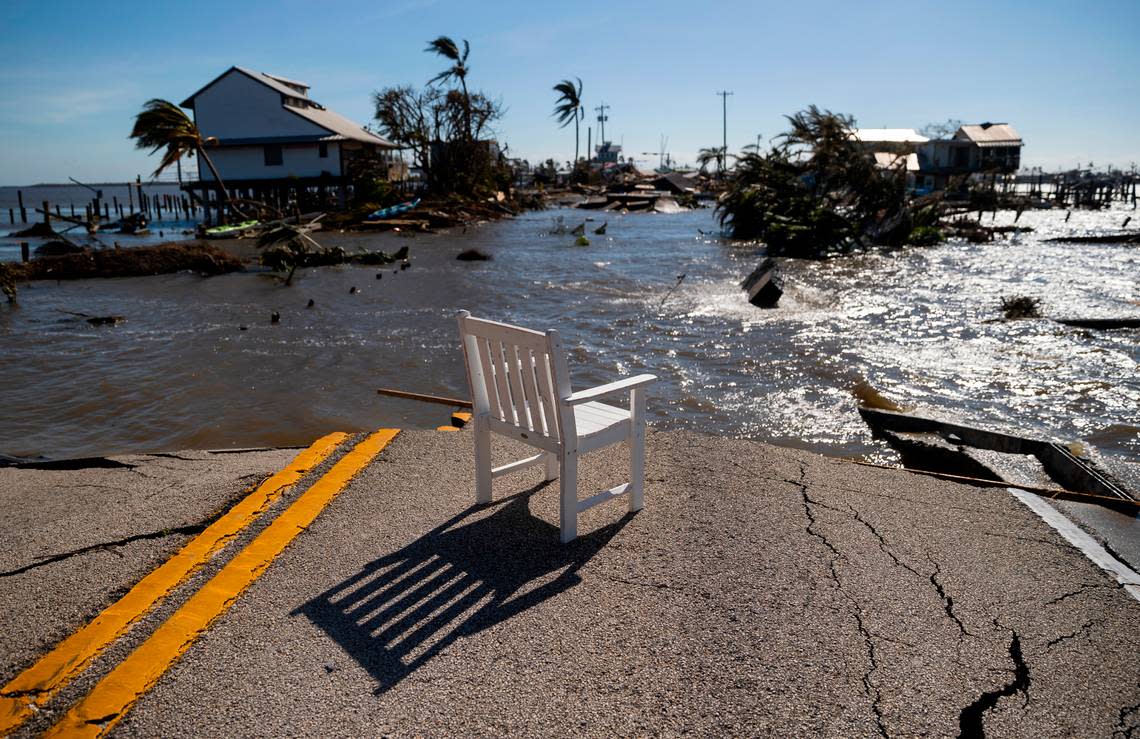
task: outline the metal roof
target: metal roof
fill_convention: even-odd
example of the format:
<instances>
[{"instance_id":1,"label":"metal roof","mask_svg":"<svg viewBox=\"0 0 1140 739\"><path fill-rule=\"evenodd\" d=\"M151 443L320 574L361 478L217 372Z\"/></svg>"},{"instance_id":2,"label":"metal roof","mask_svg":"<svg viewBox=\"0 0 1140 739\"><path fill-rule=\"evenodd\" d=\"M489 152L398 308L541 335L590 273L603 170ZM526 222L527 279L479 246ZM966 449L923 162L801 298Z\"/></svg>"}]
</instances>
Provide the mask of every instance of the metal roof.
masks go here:
<instances>
[{"instance_id":1,"label":"metal roof","mask_svg":"<svg viewBox=\"0 0 1140 739\"><path fill-rule=\"evenodd\" d=\"M310 87L310 85L306 83L286 78L278 75L274 75L267 73L260 73L263 75L291 87L300 87L307 91Z\"/></svg>"},{"instance_id":2,"label":"metal roof","mask_svg":"<svg viewBox=\"0 0 1140 739\"><path fill-rule=\"evenodd\" d=\"M182 106L193 109L195 98L231 72L238 72L270 88L288 98L306 101L308 108L297 105L283 104L283 108L306 119L329 132L328 136L311 137L311 140L352 140L389 148L398 148L396 144L365 130L359 125L341 115L327 109L310 99L307 94L287 85L296 85L308 89L308 85L278 76L234 66L224 72L181 103ZM281 138L268 136L248 139L236 139L225 142L232 144L237 141L269 141Z\"/></svg>"},{"instance_id":3,"label":"metal roof","mask_svg":"<svg viewBox=\"0 0 1140 739\"><path fill-rule=\"evenodd\" d=\"M292 97L307 98L307 93L291 87L286 83L291 82L284 78L274 75L258 72L235 66L234 69L245 74L283 94ZM304 87L306 91L309 86L302 83L290 83Z\"/></svg>"},{"instance_id":4,"label":"metal roof","mask_svg":"<svg viewBox=\"0 0 1140 739\"><path fill-rule=\"evenodd\" d=\"M339 114L322 107L304 107L285 105L285 109L308 120L338 136L348 139L376 145L388 148L398 148L396 144L384 138L365 130L362 126Z\"/></svg>"},{"instance_id":5,"label":"metal roof","mask_svg":"<svg viewBox=\"0 0 1140 739\"><path fill-rule=\"evenodd\" d=\"M900 154L892 152L874 152L875 163L877 167L884 169L897 169L900 165L900 160L905 158L905 169L908 171L919 171L920 168L917 154L913 153L907 154Z\"/></svg>"},{"instance_id":6,"label":"metal roof","mask_svg":"<svg viewBox=\"0 0 1140 739\"><path fill-rule=\"evenodd\" d=\"M1003 123L985 123L965 125L961 126L955 135L955 139L968 139L980 147L1009 146L1023 146L1024 144L1021 137L1011 125Z\"/></svg>"},{"instance_id":7,"label":"metal roof","mask_svg":"<svg viewBox=\"0 0 1140 739\"><path fill-rule=\"evenodd\" d=\"M858 128L851 131L852 138L864 143L924 143L930 140L911 128Z\"/></svg>"},{"instance_id":8,"label":"metal roof","mask_svg":"<svg viewBox=\"0 0 1140 739\"><path fill-rule=\"evenodd\" d=\"M279 80L284 79L233 65L187 98L179 104L183 107L194 109L194 99L232 72L236 71L258 82L267 86L281 94L291 97L307 99L307 94L296 89L289 87ZM304 83L294 83L300 85Z\"/></svg>"}]
</instances>

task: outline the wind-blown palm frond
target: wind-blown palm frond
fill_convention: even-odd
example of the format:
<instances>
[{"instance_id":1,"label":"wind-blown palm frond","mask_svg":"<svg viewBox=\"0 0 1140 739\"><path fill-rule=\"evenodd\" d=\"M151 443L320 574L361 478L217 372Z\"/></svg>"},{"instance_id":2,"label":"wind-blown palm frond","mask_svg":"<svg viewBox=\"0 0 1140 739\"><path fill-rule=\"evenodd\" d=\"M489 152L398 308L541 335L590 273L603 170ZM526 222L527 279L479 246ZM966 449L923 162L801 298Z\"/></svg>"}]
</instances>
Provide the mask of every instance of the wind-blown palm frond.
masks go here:
<instances>
[{"instance_id":1,"label":"wind-blown palm frond","mask_svg":"<svg viewBox=\"0 0 1140 739\"><path fill-rule=\"evenodd\" d=\"M463 44L463 52L460 53L458 46L454 40L446 36L440 36L429 43L425 51L434 53L456 63L443 71L430 80L429 84L453 78L461 80L465 80L468 70L466 63L470 50L469 43L464 39Z\"/></svg>"},{"instance_id":2,"label":"wind-blown palm frond","mask_svg":"<svg viewBox=\"0 0 1140 739\"><path fill-rule=\"evenodd\" d=\"M577 86L570 80L563 80L554 86L553 90L560 94L553 114L559 122L561 127L566 127L570 122L578 120L579 113L582 108L582 84L580 78L577 78Z\"/></svg>"},{"instance_id":3,"label":"wind-blown palm frond","mask_svg":"<svg viewBox=\"0 0 1140 739\"><path fill-rule=\"evenodd\" d=\"M559 94L553 114L559 122L561 127L566 127L572 120L575 125L575 147L574 162L571 166L572 171L578 160L579 136L579 121L583 118L584 111L582 104L582 83L580 78L576 78L577 84L566 78L554 86L553 90Z\"/></svg>"},{"instance_id":4,"label":"wind-blown palm frond","mask_svg":"<svg viewBox=\"0 0 1140 739\"><path fill-rule=\"evenodd\" d=\"M184 156L196 152L202 144L201 136L195 124L182 109L167 100L159 99L151 99L144 106L143 110L137 115L130 137L136 140L136 148L151 149L151 155L166 147L159 165L154 172L155 176Z\"/></svg>"},{"instance_id":5,"label":"wind-blown palm frond","mask_svg":"<svg viewBox=\"0 0 1140 739\"><path fill-rule=\"evenodd\" d=\"M458 79L464 98L464 127L467 140L472 139L471 110L471 99L467 88L466 79L469 69L466 63L470 50L468 40L463 40L463 52L460 53L458 46L454 40L446 36L440 36L429 43L425 51L435 53L455 63L431 79L428 84L432 85L450 79Z\"/></svg>"},{"instance_id":6,"label":"wind-blown palm frond","mask_svg":"<svg viewBox=\"0 0 1140 739\"><path fill-rule=\"evenodd\" d=\"M203 148L204 143L217 141L212 137L204 140L196 125L182 109L170 101L155 98L148 101L137 115L130 135L136 142L136 148L151 149L151 155L166 147L162 158L152 176L157 175L184 156L196 153L207 166L233 211L239 215L245 216L233 202L215 166Z\"/></svg>"}]
</instances>

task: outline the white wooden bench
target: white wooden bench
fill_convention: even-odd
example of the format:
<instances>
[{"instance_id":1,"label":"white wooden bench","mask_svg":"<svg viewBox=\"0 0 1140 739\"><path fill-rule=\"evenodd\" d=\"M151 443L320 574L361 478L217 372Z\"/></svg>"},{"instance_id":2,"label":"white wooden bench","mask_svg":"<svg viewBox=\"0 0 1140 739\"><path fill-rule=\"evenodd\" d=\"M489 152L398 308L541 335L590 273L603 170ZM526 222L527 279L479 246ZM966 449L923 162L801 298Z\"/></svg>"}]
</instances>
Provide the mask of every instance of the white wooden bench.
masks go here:
<instances>
[{"instance_id":1,"label":"white wooden bench","mask_svg":"<svg viewBox=\"0 0 1140 739\"><path fill-rule=\"evenodd\" d=\"M534 464L545 464L545 480L560 478L560 539L564 544L577 537L577 515L586 509L620 495L627 495L629 512L643 508L646 406L645 387L658 379L652 374L641 374L577 393L571 391L568 366L560 337L556 330L541 332L473 317L465 310L458 317L467 374L473 402L477 503L491 503L493 478ZM580 501L577 494L577 464L579 455L628 440L630 444L630 481ZM490 462L490 434L494 432L541 450L536 455L492 469ZM630 410L598 402L599 398L629 391Z\"/></svg>"}]
</instances>

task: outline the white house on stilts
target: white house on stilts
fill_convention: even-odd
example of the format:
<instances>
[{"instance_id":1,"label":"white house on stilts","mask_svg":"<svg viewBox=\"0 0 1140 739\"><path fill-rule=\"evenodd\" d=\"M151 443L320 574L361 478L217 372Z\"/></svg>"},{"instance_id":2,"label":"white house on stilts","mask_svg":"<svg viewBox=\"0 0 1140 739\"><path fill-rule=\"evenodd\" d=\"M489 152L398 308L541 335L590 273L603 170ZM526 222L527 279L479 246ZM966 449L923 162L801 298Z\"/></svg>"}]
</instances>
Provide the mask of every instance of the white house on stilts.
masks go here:
<instances>
[{"instance_id":1,"label":"white house on stilts","mask_svg":"<svg viewBox=\"0 0 1140 739\"><path fill-rule=\"evenodd\" d=\"M343 204L354 162L367 155L391 163L396 145L309 98L307 84L234 66L180 103L190 111L201 134L207 141L206 150L230 192L283 203L309 190L326 197L334 195ZM208 167L199 166L199 181L184 186L205 196L219 189Z\"/></svg>"}]
</instances>

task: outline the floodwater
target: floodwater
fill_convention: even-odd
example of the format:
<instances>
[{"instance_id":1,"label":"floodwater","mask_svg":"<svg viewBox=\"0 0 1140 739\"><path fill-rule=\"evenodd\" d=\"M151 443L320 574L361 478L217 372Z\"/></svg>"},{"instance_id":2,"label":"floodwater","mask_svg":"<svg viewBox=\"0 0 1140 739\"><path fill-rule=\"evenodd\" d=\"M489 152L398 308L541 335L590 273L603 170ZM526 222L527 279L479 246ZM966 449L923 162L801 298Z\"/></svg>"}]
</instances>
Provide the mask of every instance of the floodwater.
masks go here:
<instances>
[{"instance_id":1,"label":"floodwater","mask_svg":"<svg viewBox=\"0 0 1140 739\"><path fill-rule=\"evenodd\" d=\"M738 283L760 260L755 246L722 243L710 211L625 215L571 210L536 212L511 220L438 235L318 235L325 244L386 249L411 247L411 269L347 266L307 270L288 288L266 273L245 273L205 279L190 274L22 285L19 308L0 307L0 454L55 457L137 451L303 444L330 430L366 430L381 426L432 427L447 422L447 408L377 396L382 386L450 396L467 397L454 315L459 310L540 329L558 327L570 348L574 385L580 388L648 370L661 378L651 392L650 419L654 426L760 439L836 455L885 460L890 456L858 417L856 389L862 382L902 406L998 428L1079 443L1106 458L1122 462L1140 460L1140 330L1085 331L1042 320L999 322L999 295L1042 297L1046 316L1134 316L1140 313L1140 253L1135 246L1041 243L1052 234L1112 232L1131 211L1085 212L1027 211L1019 221L1038 230L996 244L955 244L865 254L826 262L783 261L786 295L776 311L750 307ZM549 233L560 214L570 227L591 216L590 229L608 220L608 232L577 248L571 235ZM126 317L119 326L95 328L65 311ZM457 253L473 247L494 255L491 262L456 262ZM1013 213L998 213L997 223L1012 223Z\"/></svg>"},{"instance_id":2,"label":"floodwater","mask_svg":"<svg viewBox=\"0 0 1140 739\"><path fill-rule=\"evenodd\" d=\"M137 188L134 184L116 183L101 183L86 187L75 185L49 184L17 187L13 186L0 186L0 261L18 261L20 257L20 242L28 242L33 249L41 242L29 238L11 237L10 233L24 229L29 225L42 221L43 215L35 211L46 201L54 214L58 210L64 216L84 217L85 209L98 191L109 208L112 220L116 220L117 216L112 204L116 198L125 213L131 213L131 207L138 208ZM116 241L125 246L157 243L190 238L197 221L179 220L179 216L164 208L162 219L156 218L151 221L151 233L139 236L110 233L98 235L97 239L90 239L82 228L61 219L55 219L52 224L54 229L73 241L98 248L112 246ZM175 183L143 183L142 190L147 197L160 199L166 194L180 199L183 195ZM22 194L28 223L20 221L19 194Z\"/></svg>"}]
</instances>

